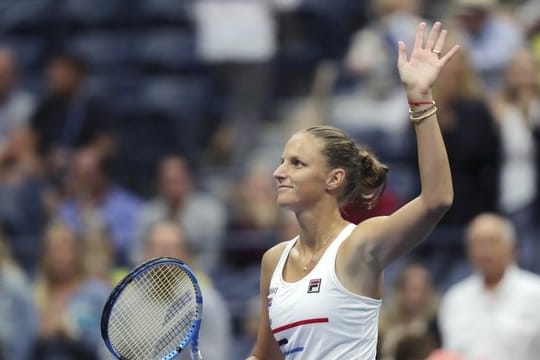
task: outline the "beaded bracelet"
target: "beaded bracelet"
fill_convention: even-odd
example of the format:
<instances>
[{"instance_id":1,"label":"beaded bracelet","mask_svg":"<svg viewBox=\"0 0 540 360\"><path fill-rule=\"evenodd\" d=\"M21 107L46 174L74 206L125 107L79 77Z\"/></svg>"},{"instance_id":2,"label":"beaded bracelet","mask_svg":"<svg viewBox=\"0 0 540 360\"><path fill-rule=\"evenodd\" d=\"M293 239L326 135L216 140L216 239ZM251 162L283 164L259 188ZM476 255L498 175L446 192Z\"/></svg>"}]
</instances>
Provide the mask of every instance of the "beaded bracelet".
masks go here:
<instances>
[{"instance_id":1,"label":"beaded bracelet","mask_svg":"<svg viewBox=\"0 0 540 360\"><path fill-rule=\"evenodd\" d=\"M428 105L435 105L435 101L422 101L408 100L408 104L411 106Z\"/></svg>"}]
</instances>

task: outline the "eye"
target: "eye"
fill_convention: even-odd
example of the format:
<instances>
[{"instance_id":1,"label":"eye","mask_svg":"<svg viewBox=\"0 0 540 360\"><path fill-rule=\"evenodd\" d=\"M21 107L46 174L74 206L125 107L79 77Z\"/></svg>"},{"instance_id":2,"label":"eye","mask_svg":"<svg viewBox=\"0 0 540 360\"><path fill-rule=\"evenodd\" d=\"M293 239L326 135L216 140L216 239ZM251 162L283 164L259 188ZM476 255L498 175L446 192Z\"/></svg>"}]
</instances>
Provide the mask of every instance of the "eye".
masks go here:
<instances>
[{"instance_id":1,"label":"eye","mask_svg":"<svg viewBox=\"0 0 540 360\"><path fill-rule=\"evenodd\" d=\"M294 167L301 167L305 165L303 162L297 159L293 159L292 158L291 163Z\"/></svg>"}]
</instances>

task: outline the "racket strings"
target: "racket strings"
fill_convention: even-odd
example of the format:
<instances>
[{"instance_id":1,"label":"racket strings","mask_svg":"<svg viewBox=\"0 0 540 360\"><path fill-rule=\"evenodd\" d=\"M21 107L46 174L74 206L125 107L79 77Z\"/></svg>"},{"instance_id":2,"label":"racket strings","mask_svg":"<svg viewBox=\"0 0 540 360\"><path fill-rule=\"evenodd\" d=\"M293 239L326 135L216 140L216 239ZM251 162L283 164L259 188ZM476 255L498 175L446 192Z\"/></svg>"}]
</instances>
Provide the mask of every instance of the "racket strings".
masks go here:
<instances>
[{"instance_id":1,"label":"racket strings","mask_svg":"<svg viewBox=\"0 0 540 360\"><path fill-rule=\"evenodd\" d=\"M180 267L169 265L152 268L127 286L119 297L111 313L109 324L109 333L112 345L116 348L119 353L127 359L160 359L176 349L192 330L192 324L197 315L196 292L189 276Z\"/></svg>"},{"instance_id":2,"label":"racket strings","mask_svg":"<svg viewBox=\"0 0 540 360\"><path fill-rule=\"evenodd\" d=\"M163 298L168 298L172 295L171 292L172 286L169 274L162 274L163 270L156 269L156 273L150 278L154 282L146 281L141 279L136 282L138 289L148 298L144 300L150 304L150 305L137 310L140 312L139 317L143 324L145 323L151 326L146 326L138 331L144 330L145 341L140 341L136 343L130 352L139 354L150 351L150 349L160 349L159 345L155 346L151 346L156 336L163 334L163 330L159 325L160 316L156 312L157 308L156 305L161 305L157 307L162 307ZM161 349L166 353L174 349L178 342L170 346L170 349L164 348L163 342L161 342ZM173 335L168 337L174 340L174 335L177 331L174 327L167 332ZM179 287L189 285L189 279L182 278L182 282ZM153 356L159 356L159 351L153 350ZM161 287L161 291L157 291L156 287ZM141 317L140 314L145 314L146 316ZM186 279L188 284L184 284ZM185 324L185 320L180 322ZM147 317L153 317L150 319ZM148 311L150 309L153 311Z\"/></svg>"}]
</instances>

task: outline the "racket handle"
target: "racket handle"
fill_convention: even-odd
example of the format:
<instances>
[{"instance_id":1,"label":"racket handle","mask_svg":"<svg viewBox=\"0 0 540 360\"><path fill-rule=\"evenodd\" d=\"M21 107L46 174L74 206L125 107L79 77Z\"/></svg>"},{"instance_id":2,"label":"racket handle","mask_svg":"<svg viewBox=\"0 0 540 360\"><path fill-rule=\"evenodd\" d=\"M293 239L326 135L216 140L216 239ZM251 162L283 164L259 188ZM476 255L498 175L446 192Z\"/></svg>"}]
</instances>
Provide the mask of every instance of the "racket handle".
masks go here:
<instances>
[{"instance_id":1,"label":"racket handle","mask_svg":"<svg viewBox=\"0 0 540 360\"><path fill-rule=\"evenodd\" d=\"M192 352L191 354L192 360L202 360L203 358L200 351L195 351L197 352Z\"/></svg>"}]
</instances>

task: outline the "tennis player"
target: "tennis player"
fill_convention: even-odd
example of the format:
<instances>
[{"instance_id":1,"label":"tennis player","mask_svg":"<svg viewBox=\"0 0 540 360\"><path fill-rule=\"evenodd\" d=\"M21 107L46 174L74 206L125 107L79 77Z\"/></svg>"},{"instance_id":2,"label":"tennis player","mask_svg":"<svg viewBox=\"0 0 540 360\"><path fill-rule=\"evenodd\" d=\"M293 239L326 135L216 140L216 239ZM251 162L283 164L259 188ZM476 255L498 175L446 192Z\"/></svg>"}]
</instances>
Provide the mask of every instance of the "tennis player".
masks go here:
<instances>
[{"instance_id":1,"label":"tennis player","mask_svg":"<svg viewBox=\"0 0 540 360\"><path fill-rule=\"evenodd\" d=\"M278 186L277 202L295 212L300 228L300 235L294 239L277 245L266 252L262 259L261 290L263 311L255 347L249 360L295 359L318 360L375 359L376 353L378 318L383 286L383 270L396 259L410 250L429 234L452 204L453 192L448 159L436 116L437 109L432 99L431 88L442 68L458 50L457 44L446 54L441 54L447 33L438 21L425 38L426 24L420 23L410 57L404 43L399 41L398 70L410 103L410 118L416 131L421 185L421 194L389 216L368 219L356 226L344 220L340 213L340 206L350 201L360 202L372 208L384 189L388 168L369 153L361 149L339 129L323 126L310 128L296 133L288 140L283 151L281 165L273 172Z\"/></svg>"}]
</instances>

